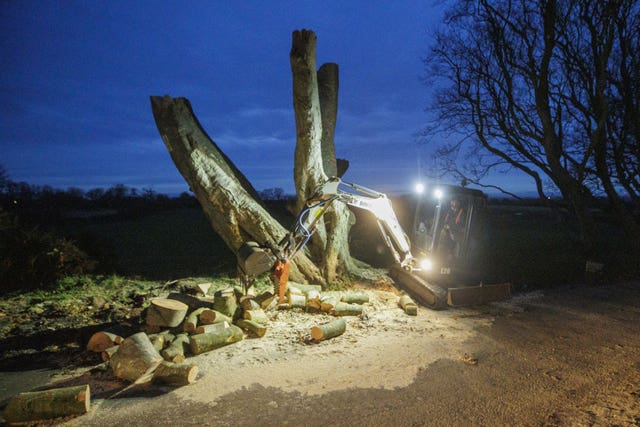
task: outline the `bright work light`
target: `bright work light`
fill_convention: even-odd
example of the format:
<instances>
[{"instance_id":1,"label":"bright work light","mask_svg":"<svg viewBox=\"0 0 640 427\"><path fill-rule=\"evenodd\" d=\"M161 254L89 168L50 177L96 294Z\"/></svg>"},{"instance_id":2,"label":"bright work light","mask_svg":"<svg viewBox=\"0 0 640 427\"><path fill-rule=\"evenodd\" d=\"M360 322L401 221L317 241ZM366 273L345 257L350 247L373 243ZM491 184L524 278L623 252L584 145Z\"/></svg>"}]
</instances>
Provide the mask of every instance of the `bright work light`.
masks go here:
<instances>
[{"instance_id":1,"label":"bright work light","mask_svg":"<svg viewBox=\"0 0 640 427\"><path fill-rule=\"evenodd\" d=\"M424 184L419 182L415 186L415 192L419 194L421 194L423 193L425 189Z\"/></svg>"}]
</instances>

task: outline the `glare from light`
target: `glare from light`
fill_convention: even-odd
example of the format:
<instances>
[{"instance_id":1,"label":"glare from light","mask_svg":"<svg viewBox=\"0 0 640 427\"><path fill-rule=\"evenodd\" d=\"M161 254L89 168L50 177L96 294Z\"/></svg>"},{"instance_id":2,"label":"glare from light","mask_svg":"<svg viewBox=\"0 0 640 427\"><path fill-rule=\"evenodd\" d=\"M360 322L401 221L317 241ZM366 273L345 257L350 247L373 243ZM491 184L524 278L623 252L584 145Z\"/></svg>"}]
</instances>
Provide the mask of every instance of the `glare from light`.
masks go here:
<instances>
[{"instance_id":1,"label":"glare from light","mask_svg":"<svg viewBox=\"0 0 640 427\"><path fill-rule=\"evenodd\" d=\"M431 270L432 266L432 263L430 259L422 259L420 262L420 267L421 269L426 271Z\"/></svg>"},{"instance_id":2,"label":"glare from light","mask_svg":"<svg viewBox=\"0 0 640 427\"><path fill-rule=\"evenodd\" d=\"M425 188L423 183L418 183L415 185L415 189L416 193L421 194L424 192Z\"/></svg>"},{"instance_id":3,"label":"glare from light","mask_svg":"<svg viewBox=\"0 0 640 427\"><path fill-rule=\"evenodd\" d=\"M443 193L441 189L438 188L434 190L434 197L438 199L441 199L443 195Z\"/></svg>"}]
</instances>

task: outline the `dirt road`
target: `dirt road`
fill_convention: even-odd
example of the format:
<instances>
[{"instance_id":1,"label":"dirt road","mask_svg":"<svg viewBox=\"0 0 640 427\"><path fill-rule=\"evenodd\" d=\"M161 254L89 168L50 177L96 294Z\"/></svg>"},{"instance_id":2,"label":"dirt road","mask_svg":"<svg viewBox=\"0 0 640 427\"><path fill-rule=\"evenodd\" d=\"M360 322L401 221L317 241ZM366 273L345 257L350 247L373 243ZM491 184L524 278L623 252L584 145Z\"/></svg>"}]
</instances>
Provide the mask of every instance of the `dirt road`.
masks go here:
<instances>
[{"instance_id":1,"label":"dirt road","mask_svg":"<svg viewBox=\"0 0 640 427\"><path fill-rule=\"evenodd\" d=\"M604 425L640 426L640 282L617 285L594 287L573 287L518 295L508 302L471 309L452 309L436 312L421 308L417 317L408 316L395 306L398 297L392 291L366 290L372 298L361 318L347 318L347 332L342 336L317 344L304 343L310 326L325 321L328 317L283 311L273 313L268 334L263 339L250 339L188 360L199 365L201 374L196 384L174 390L140 385L110 399L114 384L110 372L95 370L63 382L69 384L90 381L94 398L91 413L64 423L69 426L260 425L428 426L465 425Z\"/></svg>"}]
</instances>

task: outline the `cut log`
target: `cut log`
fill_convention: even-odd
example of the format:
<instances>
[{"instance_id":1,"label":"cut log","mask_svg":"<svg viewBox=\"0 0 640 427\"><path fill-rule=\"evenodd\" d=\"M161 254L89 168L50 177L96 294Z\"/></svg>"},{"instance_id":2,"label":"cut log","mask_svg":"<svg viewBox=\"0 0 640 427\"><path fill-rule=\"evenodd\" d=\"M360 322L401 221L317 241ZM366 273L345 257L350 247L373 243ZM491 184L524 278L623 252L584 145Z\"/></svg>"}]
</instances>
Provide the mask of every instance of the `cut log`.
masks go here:
<instances>
[{"instance_id":1,"label":"cut log","mask_svg":"<svg viewBox=\"0 0 640 427\"><path fill-rule=\"evenodd\" d=\"M314 290L310 290L307 292L306 303L306 307L313 310L318 310L318 312L321 308L320 298L320 294L318 291Z\"/></svg>"},{"instance_id":2,"label":"cut log","mask_svg":"<svg viewBox=\"0 0 640 427\"><path fill-rule=\"evenodd\" d=\"M163 359L159 353L153 346L147 335L143 332L139 332L123 340L118 349L112 356L110 360L110 364L116 377L130 381L135 381L143 375L147 373L157 366Z\"/></svg>"},{"instance_id":3,"label":"cut log","mask_svg":"<svg viewBox=\"0 0 640 427\"><path fill-rule=\"evenodd\" d=\"M361 304L368 303L369 301L369 295L368 295L364 293L348 293L344 295L343 295L341 299L342 302L348 303Z\"/></svg>"},{"instance_id":4,"label":"cut log","mask_svg":"<svg viewBox=\"0 0 640 427\"><path fill-rule=\"evenodd\" d=\"M338 302L335 306L333 312L334 316L358 316L362 314L362 305L358 304L353 304L342 302Z\"/></svg>"},{"instance_id":5,"label":"cut log","mask_svg":"<svg viewBox=\"0 0 640 427\"><path fill-rule=\"evenodd\" d=\"M177 327L184 319L188 309L187 305L177 300L165 298L157 298L152 300L150 305L148 308L146 318L146 323L148 326L165 327Z\"/></svg>"},{"instance_id":6,"label":"cut log","mask_svg":"<svg viewBox=\"0 0 640 427\"><path fill-rule=\"evenodd\" d=\"M101 331L102 332L97 332L92 335L87 344L87 350L100 353L108 348L112 347L121 343L123 339L122 337L111 332Z\"/></svg>"},{"instance_id":7,"label":"cut log","mask_svg":"<svg viewBox=\"0 0 640 427\"><path fill-rule=\"evenodd\" d=\"M198 365L166 362L166 361L160 364L155 371L152 380L155 384L156 383L174 386L183 386L188 385L194 382L198 373Z\"/></svg>"},{"instance_id":8,"label":"cut log","mask_svg":"<svg viewBox=\"0 0 640 427\"><path fill-rule=\"evenodd\" d=\"M225 322L231 323L232 319L222 313L212 309L206 309L200 313L199 318L199 323L202 325L207 325Z\"/></svg>"},{"instance_id":9,"label":"cut log","mask_svg":"<svg viewBox=\"0 0 640 427\"><path fill-rule=\"evenodd\" d=\"M28 392L21 393L11 398L4 410L3 415L6 422L11 423L16 423L50 419L73 415L81 415L87 413L90 408L90 389L89 384L69 387L57 388L42 391Z\"/></svg>"},{"instance_id":10,"label":"cut log","mask_svg":"<svg viewBox=\"0 0 640 427\"><path fill-rule=\"evenodd\" d=\"M218 330L207 333L192 335L189 338L190 351L195 355L201 354L241 340L242 340L244 336L242 330L235 325L229 325L229 328L219 328Z\"/></svg>"},{"instance_id":11,"label":"cut log","mask_svg":"<svg viewBox=\"0 0 640 427\"><path fill-rule=\"evenodd\" d=\"M406 314L415 316L416 314L417 316L417 304L413 301L409 295L405 295L401 296L398 303L400 307L404 310Z\"/></svg>"},{"instance_id":12,"label":"cut log","mask_svg":"<svg viewBox=\"0 0 640 427\"><path fill-rule=\"evenodd\" d=\"M101 352L101 357L103 361L104 362L108 362L116 351L117 351L119 346L117 345L112 347L108 348Z\"/></svg>"},{"instance_id":13,"label":"cut log","mask_svg":"<svg viewBox=\"0 0 640 427\"><path fill-rule=\"evenodd\" d=\"M212 333L214 332L228 329L230 324L229 322L221 322L219 323L212 324L206 325L201 325L196 328L194 332L194 335L199 334Z\"/></svg>"},{"instance_id":14,"label":"cut log","mask_svg":"<svg viewBox=\"0 0 640 427\"><path fill-rule=\"evenodd\" d=\"M339 301L338 302L338 297L331 295L323 295L325 296L321 296L320 302L322 311L328 313L332 312L334 310L335 306Z\"/></svg>"},{"instance_id":15,"label":"cut log","mask_svg":"<svg viewBox=\"0 0 640 427\"><path fill-rule=\"evenodd\" d=\"M272 305L276 299L273 293L274 292L266 291L254 297L255 302L259 304L261 308L266 309Z\"/></svg>"},{"instance_id":16,"label":"cut log","mask_svg":"<svg viewBox=\"0 0 640 427\"><path fill-rule=\"evenodd\" d=\"M231 318L234 318L238 305L234 289L230 288L228 289L216 292L214 296L214 305L213 309Z\"/></svg>"},{"instance_id":17,"label":"cut log","mask_svg":"<svg viewBox=\"0 0 640 427\"><path fill-rule=\"evenodd\" d=\"M346 322L342 319L336 319L325 324L312 327L311 330L311 336L313 340L320 341L332 338L340 335L344 333L346 329Z\"/></svg>"},{"instance_id":18,"label":"cut log","mask_svg":"<svg viewBox=\"0 0 640 427\"><path fill-rule=\"evenodd\" d=\"M267 329L265 325L256 322L251 320L243 319L238 319L236 323L239 327L245 330L249 331L255 335L261 338L266 334Z\"/></svg>"},{"instance_id":19,"label":"cut log","mask_svg":"<svg viewBox=\"0 0 640 427\"><path fill-rule=\"evenodd\" d=\"M189 314L184 321L183 326L183 331L188 333L192 333L196 328L198 326L200 314L207 308L202 307L193 311Z\"/></svg>"},{"instance_id":20,"label":"cut log","mask_svg":"<svg viewBox=\"0 0 640 427\"><path fill-rule=\"evenodd\" d=\"M189 337L188 333L183 333L177 335L169 345L165 349L161 351L162 358L166 361L176 363L180 363L184 362L185 358L185 352L188 348L189 342Z\"/></svg>"},{"instance_id":21,"label":"cut log","mask_svg":"<svg viewBox=\"0 0 640 427\"><path fill-rule=\"evenodd\" d=\"M267 324L268 322L268 318L266 314L262 309L257 309L259 310L247 310L243 312L243 318L257 323L263 324Z\"/></svg>"},{"instance_id":22,"label":"cut log","mask_svg":"<svg viewBox=\"0 0 640 427\"><path fill-rule=\"evenodd\" d=\"M244 297L240 302L240 307L244 310L252 310L261 309L262 307L255 301L253 297Z\"/></svg>"},{"instance_id":23,"label":"cut log","mask_svg":"<svg viewBox=\"0 0 640 427\"><path fill-rule=\"evenodd\" d=\"M293 308L305 308L306 306L306 299L305 295L302 294L298 295L292 293L288 295L288 304Z\"/></svg>"},{"instance_id":24,"label":"cut log","mask_svg":"<svg viewBox=\"0 0 640 427\"><path fill-rule=\"evenodd\" d=\"M165 336L159 333L155 333L157 334L152 334L148 335L148 337L154 348L159 352L163 349L166 343L166 339Z\"/></svg>"},{"instance_id":25,"label":"cut log","mask_svg":"<svg viewBox=\"0 0 640 427\"><path fill-rule=\"evenodd\" d=\"M295 282L289 281L288 287L289 286L298 289L303 293L307 295L309 291L315 291L319 293L323 292L322 291L322 287L319 285L307 284L303 284Z\"/></svg>"}]
</instances>

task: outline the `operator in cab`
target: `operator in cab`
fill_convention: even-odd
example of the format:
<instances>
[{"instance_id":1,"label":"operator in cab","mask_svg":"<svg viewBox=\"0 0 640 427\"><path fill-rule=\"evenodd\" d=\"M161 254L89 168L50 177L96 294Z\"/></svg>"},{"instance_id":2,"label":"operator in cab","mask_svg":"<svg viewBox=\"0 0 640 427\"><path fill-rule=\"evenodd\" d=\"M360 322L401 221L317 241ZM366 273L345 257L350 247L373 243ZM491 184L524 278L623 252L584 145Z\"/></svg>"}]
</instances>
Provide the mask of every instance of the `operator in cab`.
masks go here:
<instances>
[{"instance_id":1,"label":"operator in cab","mask_svg":"<svg viewBox=\"0 0 640 427\"><path fill-rule=\"evenodd\" d=\"M445 247L450 257L456 256L458 252L458 248L462 240L464 231L464 210L459 200L455 198L450 201L450 207L445 216L443 230L444 236L440 236L444 241L443 247Z\"/></svg>"}]
</instances>

